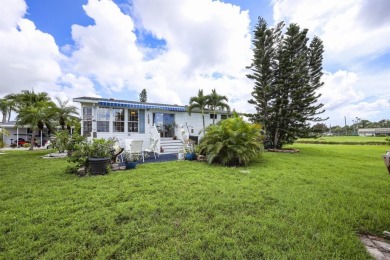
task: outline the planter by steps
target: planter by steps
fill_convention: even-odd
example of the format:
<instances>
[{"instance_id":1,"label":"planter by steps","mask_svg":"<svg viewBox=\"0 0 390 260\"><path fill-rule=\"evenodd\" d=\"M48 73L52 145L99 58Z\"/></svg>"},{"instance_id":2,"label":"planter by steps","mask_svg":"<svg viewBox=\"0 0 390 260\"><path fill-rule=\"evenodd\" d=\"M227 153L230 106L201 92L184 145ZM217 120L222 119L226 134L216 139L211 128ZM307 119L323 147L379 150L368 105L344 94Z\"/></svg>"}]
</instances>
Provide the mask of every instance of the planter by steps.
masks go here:
<instances>
[{"instance_id":1,"label":"planter by steps","mask_svg":"<svg viewBox=\"0 0 390 260\"><path fill-rule=\"evenodd\" d=\"M107 169L110 158L93 158L91 157L87 160L89 160L90 167L90 171L92 175L105 174L109 173L108 172Z\"/></svg>"},{"instance_id":2,"label":"planter by steps","mask_svg":"<svg viewBox=\"0 0 390 260\"><path fill-rule=\"evenodd\" d=\"M135 169L136 167L136 163L134 162L127 162L125 163L126 165L126 169Z\"/></svg>"},{"instance_id":3,"label":"planter by steps","mask_svg":"<svg viewBox=\"0 0 390 260\"><path fill-rule=\"evenodd\" d=\"M196 159L196 154L194 153L186 153L185 156L185 160L190 160L191 161Z\"/></svg>"}]
</instances>

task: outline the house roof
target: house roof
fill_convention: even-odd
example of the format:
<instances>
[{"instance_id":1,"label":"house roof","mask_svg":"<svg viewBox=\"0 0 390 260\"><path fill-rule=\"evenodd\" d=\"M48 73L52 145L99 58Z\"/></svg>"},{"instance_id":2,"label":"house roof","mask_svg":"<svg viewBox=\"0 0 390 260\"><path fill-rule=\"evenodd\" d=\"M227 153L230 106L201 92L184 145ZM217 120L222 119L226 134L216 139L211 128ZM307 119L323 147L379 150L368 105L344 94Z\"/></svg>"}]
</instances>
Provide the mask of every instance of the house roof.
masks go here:
<instances>
[{"instance_id":1,"label":"house roof","mask_svg":"<svg viewBox=\"0 0 390 260\"><path fill-rule=\"evenodd\" d=\"M105 98L87 97L80 97L72 99L74 102L87 103L92 103L97 104L102 107L130 108L141 109L156 109L170 111L187 112L187 106L173 105L170 104L152 103L133 101L124 100L109 98L110 99ZM217 110L216 113L221 114L228 114L228 111L221 111ZM200 113L200 109L195 109L191 112L196 113ZM206 110L207 113L210 113L210 110Z\"/></svg>"},{"instance_id":2,"label":"house roof","mask_svg":"<svg viewBox=\"0 0 390 260\"><path fill-rule=\"evenodd\" d=\"M103 107L111 107L126 108L149 109L157 109L171 111L175 111L184 112L186 111L186 107L184 106L154 103L139 102L133 101L122 100L112 99L114 98L107 99L103 98L85 97L80 97L78 98L74 98L73 100L74 102L87 103L96 103Z\"/></svg>"},{"instance_id":3,"label":"house roof","mask_svg":"<svg viewBox=\"0 0 390 260\"><path fill-rule=\"evenodd\" d=\"M15 127L16 125L16 121L8 121L10 122L2 123L0 121L0 127Z\"/></svg>"}]
</instances>

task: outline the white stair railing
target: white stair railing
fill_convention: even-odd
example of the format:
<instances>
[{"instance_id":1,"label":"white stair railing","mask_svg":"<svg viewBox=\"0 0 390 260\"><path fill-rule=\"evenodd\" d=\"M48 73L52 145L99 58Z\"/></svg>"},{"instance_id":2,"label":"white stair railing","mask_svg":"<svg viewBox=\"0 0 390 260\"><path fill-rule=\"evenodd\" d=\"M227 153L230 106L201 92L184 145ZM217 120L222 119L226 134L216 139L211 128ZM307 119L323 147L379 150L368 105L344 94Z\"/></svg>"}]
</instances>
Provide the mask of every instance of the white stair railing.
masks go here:
<instances>
[{"instance_id":1,"label":"white stair railing","mask_svg":"<svg viewBox=\"0 0 390 260\"><path fill-rule=\"evenodd\" d=\"M160 139L161 141L160 133L159 133L155 124L154 124L150 127L149 131L150 135L150 141L151 143L155 141L156 140L158 140L157 145L157 153L160 154L161 144Z\"/></svg>"}]
</instances>

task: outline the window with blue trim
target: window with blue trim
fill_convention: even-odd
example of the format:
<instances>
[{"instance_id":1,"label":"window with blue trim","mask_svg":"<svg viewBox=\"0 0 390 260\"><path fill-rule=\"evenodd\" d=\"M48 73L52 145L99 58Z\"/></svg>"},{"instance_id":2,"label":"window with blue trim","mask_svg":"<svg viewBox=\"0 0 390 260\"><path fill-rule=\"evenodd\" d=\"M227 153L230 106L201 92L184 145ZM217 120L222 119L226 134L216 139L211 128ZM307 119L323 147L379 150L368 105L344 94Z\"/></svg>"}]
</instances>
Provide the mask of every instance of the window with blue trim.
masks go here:
<instances>
[{"instance_id":1,"label":"window with blue trim","mask_svg":"<svg viewBox=\"0 0 390 260\"><path fill-rule=\"evenodd\" d=\"M124 109L120 109L116 108L117 109L113 109L113 119L114 117L113 126L113 132L124 132L124 128L125 118Z\"/></svg>"},{"instance_id":2,"label":"window with blue trim","mask_svg":"<svg viewBox=\"0 0 390 260\"><path fill-rule=\"evenodd\" d=\"M128 132L138 132L138 123L139 115L138 110L134 109L129 109L128 112Z\"/></svg>"}]
</instances>

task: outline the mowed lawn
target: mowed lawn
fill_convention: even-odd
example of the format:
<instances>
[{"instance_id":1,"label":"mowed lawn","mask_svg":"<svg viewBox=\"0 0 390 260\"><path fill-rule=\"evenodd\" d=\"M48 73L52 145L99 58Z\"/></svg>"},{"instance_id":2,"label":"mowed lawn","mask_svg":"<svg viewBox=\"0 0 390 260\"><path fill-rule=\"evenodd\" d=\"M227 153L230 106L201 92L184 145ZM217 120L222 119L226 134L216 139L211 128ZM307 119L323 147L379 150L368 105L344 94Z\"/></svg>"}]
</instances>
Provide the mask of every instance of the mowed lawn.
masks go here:
<instances>
[{"instance_id":1,"label":"mowed lawn","mask_svg":"<svg viewBox=\"0 0 390 260\"><path fill-rule=\"evenodd\" d=\"M47 151L12 151L0 156L0 259L22 259L27 258L62 259L89 258L110 259L244 259L371 259L358 238L359 232L381 236L384 230L390 230L390 177L381 157L390 147L384 146L294 144L294 148L301 149L298 154L283 154L267 152L255 162L244 168L234 168L211 166L204 163L186 161L139 165L136 170L113 172L106 176L80 177L63 173L68 163L64 159L41 159Z\"/></svg>"},{"instance_id":2,"label":"mowed lawn","mask_svg":"<svg viewBox=\"0 0 390 260\"><path fill-rule=\"evenodd\" d=\"M381 136L383 137L363 136L321 136L323 137L315 138L302 138L298 139L298 143L320 143L318 144L324 143L335 144L339 143L346 144L350 143L351 144L385 144L389 142L385 140L388 137Z\"/></svg>"}]
</instances>

